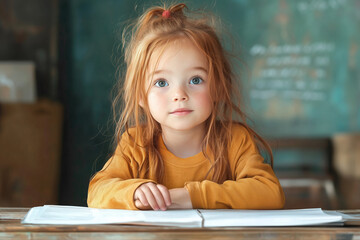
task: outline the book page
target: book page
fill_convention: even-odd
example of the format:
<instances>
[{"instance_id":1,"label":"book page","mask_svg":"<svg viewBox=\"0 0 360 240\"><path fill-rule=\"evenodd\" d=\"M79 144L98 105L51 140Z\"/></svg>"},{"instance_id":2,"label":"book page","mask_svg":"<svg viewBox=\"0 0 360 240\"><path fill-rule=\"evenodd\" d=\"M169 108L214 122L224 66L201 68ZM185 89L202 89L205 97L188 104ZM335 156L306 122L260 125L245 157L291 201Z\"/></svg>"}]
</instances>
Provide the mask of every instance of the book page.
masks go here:
<instances>
[{"instance_id":1,"label":"book page","mask_svg":"<svg viewBox=\"0 0 360 240\"><path fill-rule=\"evenodd\" d=\"M229 209L207 210L177 210L157 211L149 210L145 211L135 210L103 209L71 206L49 205L41 207L35 207L31 209L25 217L22 223L27 224L46 224L69 225L106 224L124 224L147 225L165 226L186 227L255 227L288 226L299 226L334 225L332 224L342 225L345 220L342 215L335 212L328 214L324 212L319 208L311 209L281 210L237 210Z\"/></svg>"},{"instance_id":2,"label":"book page","mask_svg":"<svg viewBox=\"0 0 360 240\"><path fill-rule=\"evenodd\" d=\"M204 227L230 227L235 226L251 227L284 226L296 226L319 225L342 222L342 217L339 215L329 215L325 213L319 208L315 208L313 209L305 209L283 210L230 210L224 209L220 210L199 210L204 219Z\"/></svg>"},{"instance_id":3,"label":"book page","mask_svg":"<svg viewBox=\"0 0 360 240\"><path fill-rule=\"evenodd\" d=\"M102 224L130 224L145 225L173 226L180 227L202 227L202 219L197 211L198 210L177 210L157 211L149 210L145 211L133 210L105 209L100 209L83 207L52 205L46 205L42 207L35 207L31 209L22 222L25 224L47 224L70 225Z\"/></svg>"}]
</instances>

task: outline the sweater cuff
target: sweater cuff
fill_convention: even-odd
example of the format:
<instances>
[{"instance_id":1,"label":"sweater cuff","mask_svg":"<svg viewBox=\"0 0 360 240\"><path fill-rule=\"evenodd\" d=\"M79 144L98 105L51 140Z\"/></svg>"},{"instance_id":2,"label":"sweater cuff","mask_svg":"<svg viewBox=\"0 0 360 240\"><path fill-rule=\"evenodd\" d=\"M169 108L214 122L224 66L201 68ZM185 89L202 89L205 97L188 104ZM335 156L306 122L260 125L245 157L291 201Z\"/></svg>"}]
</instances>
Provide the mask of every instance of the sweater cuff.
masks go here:
<instances>
[{"instance_id":1,"label":"sweater cuff","mask_svg":"<svg viewBox=\"0 0 360 240\"><path fill-rule=\"evenodd\" d=\"M191 200L193 209L202 209L206 208L204 202L202 198L200 182L186 182L185 185L185 187L189 193Z\"/></svg>"}]
</instances>

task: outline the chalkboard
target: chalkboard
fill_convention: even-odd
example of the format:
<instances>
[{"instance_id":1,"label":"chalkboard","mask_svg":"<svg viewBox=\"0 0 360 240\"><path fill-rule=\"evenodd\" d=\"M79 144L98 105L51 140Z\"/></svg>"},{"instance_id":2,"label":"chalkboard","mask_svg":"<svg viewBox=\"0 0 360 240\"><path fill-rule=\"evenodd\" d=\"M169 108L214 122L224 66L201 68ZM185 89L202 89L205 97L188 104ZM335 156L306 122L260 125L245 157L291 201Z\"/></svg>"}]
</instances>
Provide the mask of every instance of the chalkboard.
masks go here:
<instances>
[{"instance_id":1,"label":"chalkboard","mask_svg":"<svg viewBox=\"0 0 360 240\"><path fill-rule=\"evenodd\" d=\"M256 124L256 128L267 137L329 137L338 132L360 131L360 1L355 0L212 0L186 1L190 9L205 9L213 12L220 17L230 33L234 36L234 44L240 49L241 57L247 65L238 69L244 87L242 92L247 112ZM75 0L61 1L60 38L61 46L60 53L62 68L60 81L63 89L62 101L65 105L65 130L61 193L61 203L85 205L87 186L90 176L98 170L107 159L112 131L112 127L106 128L111 118L109 94L115 82L116 58L122 54L117 47L119 43L119 34L127 19L137 17L146 6L152 6L154 1L112 0ZM227 47L232 44L226 41Z\"/></svg>"},{"instance_id":2,"label":"chalkboard","mask_svg":"<svg viewBox=\"0 0 360 240\"><path fill-rule=\"evenodd\" d=\"M315 136L330 136L338 132L359 131L360 127L360 8L360 2L355 0L295 0L293 1L248 1L241 14L245 15L241 29L240 36L251 71L251 76L248 86L248 96L255 114L255 121L268 136Z\"/></svg>"}]
</instances>

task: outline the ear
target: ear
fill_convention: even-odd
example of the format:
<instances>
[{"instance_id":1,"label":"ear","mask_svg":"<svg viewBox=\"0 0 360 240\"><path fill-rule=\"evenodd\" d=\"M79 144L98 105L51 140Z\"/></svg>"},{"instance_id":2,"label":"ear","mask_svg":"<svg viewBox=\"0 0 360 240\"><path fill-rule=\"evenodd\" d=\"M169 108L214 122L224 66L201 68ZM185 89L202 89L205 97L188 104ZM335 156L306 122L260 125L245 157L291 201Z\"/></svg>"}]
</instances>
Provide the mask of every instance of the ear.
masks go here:
<instances>
[{"instance_id":1,"label":"ear","mask_svg":"<svg viewBox=\"0 0 360 240\"><path fill-rule=\"evenodd\" d=\"M145 93L140 93L139 96L139 102L138 102L141 108L144 108L142 109L146 108L146 103L147 105L146 101L147 95L146 97L147 93L148 92L143 92Z\"/></svg>"},{"instance_id":2,"label":"ear","mask_svg":"<svg viewBox=\"0 0 360 240\"><path fill-rule=\"evenodd\" d=\"M144 102L142 97L140 97L139 104L141 108L144 108Z\"/></svg>"}]
</instances>

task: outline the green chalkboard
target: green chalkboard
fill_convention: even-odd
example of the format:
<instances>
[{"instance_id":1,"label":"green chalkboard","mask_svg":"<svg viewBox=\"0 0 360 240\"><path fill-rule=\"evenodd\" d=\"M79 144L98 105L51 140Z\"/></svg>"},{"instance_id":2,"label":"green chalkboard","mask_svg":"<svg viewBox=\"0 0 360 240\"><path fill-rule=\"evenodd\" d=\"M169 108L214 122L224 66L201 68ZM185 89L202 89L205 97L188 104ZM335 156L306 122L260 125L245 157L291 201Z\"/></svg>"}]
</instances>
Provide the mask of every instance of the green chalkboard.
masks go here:
<instances>
[{"instance_id":1,"label":"green chalkboard","mask_svg":"<svg viewBox=\"0 0 360 240\"><path fill-rule=\"evenodd\" d=\"M245 17L241 33L241 37L251 71L251 77L248 84L248 97L251 103L257 123L268 136L330 136L338 132L360 131L360 44L360 2L355 0L300 0L296 1L272 1L265 4L264 1L248 1L244 11Z\"/></svg>"},{"instance_id":2,"label":"green chalkboard","mask_svg":"<svg viewBox=\"0 0 360 240\"><path fill-rule=\"evenodd\" d=\"M256 128L267 137L328 137L338 132L351 131L360 131L360 1L355 0L212 0L186 1L190 9L205 9L218 15L234 38L233 43L225 42L226 46L235 45L246 65L242 65L237 71L241 74L243 88L242 92L247 112L256 124ZM62 100L65 106L65 127L61 193L61 203L85 205L87 186L90 176L99 169L107 158L113 128L107 124L111 119L109 94L115 81L116 59L122 55L118 48L119 36L126 20L138 16L144 8L160 1L130 0L73 0L60 2L61 53L62 73Z\"/></svg>"}]
</instances>

